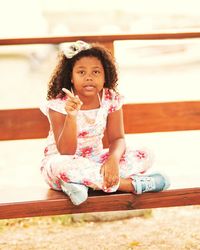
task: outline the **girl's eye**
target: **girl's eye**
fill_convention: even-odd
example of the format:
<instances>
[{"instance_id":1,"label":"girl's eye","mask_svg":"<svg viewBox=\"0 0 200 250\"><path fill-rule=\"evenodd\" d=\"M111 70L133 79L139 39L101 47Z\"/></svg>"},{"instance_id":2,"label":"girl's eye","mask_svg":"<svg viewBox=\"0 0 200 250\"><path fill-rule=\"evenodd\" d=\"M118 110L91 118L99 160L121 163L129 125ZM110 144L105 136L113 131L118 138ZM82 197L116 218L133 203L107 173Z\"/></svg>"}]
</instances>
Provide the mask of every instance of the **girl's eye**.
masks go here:
<instances>
[{"instance_id":1,"label":"girl's eye","mask_svg":"<svg viewBox=\"0 0 200 250\"><path fill-rule=\"evenodd\" d=\"M84 75L84 71L82 70L81 70L77 72L79 73L77 74Z\"/></svg>"},{"instance_id":2,"label":"girl's eye","mask_svg":"<svg viewBox=\"0 0 200 250\"><path fill-rule=\"evenodd\" d=\"M96 75L100 74L100 71L96 70L94 72L95 76Z\"/></svg>"}]
</instances>

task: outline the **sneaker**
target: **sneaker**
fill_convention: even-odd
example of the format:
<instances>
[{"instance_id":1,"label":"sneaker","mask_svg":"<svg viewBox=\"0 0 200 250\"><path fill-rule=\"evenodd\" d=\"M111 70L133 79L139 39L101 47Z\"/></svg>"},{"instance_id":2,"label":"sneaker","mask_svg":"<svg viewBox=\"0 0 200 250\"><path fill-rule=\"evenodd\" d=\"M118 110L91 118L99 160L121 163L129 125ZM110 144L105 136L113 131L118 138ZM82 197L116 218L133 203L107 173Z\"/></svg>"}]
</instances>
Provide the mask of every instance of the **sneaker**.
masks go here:
<instances>
[{"instance_id":1,"label":"sneaker","mask_svg":"<svg viewBox=\"0 0 200 250\"><path fill-rule=\"evenodd\" d=\"M133 186L134 186L134 193L137 194L141 194L145 192L157 192L165 190L168 188L169 188L170 184L169 179L165 176L159 173L151 173L153 174L145 175L136 175L131 177Z\"/></svg>"},{"instance_id":2,"label":"sneaker","mask_svg":"<svg viewBox=\"0 0 200 250\"><path fill-rule=\"evenodd\" d=\"M62 191L69 196L70 199L74 205L79 205L85 201L87 200L88 196L88 187L87 187L84 185L76 183L67 183L62 182L61 185Z\"/></svg>"}]
</instances>

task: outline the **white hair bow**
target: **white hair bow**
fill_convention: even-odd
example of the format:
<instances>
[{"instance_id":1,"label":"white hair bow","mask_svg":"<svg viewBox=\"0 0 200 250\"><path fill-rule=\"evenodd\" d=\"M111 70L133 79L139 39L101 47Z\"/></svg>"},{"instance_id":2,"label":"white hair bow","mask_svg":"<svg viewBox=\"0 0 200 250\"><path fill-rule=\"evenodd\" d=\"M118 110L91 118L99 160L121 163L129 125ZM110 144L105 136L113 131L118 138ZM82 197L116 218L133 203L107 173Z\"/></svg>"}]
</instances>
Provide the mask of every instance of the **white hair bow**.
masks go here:
<instances>
[{"instance_id":1,"label":"white hair bow","mask_svg":"<svg viewBox=\"0 0 200 250\"><path fill-rule=\"evenodd\" d=\"M89 44L83 41L75 41L77 42L69 43L62 43L61 46L61 50L68 59L72 58L74 56L80 52L84 50L90 49L92 46Z\"/></svg>"}]
</instances>

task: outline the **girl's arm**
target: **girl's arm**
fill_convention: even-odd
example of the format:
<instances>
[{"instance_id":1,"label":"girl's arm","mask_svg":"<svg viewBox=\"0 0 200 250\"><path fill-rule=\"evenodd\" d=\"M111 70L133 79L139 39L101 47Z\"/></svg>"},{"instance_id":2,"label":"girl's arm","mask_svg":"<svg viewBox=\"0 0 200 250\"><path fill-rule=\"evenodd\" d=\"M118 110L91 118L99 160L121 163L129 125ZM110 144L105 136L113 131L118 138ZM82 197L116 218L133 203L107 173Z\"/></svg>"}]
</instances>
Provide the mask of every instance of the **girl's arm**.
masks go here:
<instances>
[{"instance_id":1,"label":"girl's arm","mask_svg":"<svg viewBox=\"0 0 200 250\"><path fill-rule=\"evenodd\" d=\"M66 93L68 97L65 104L65 109L67 113L67 115L66 116L52 110L49 111L50 118L55 139L58 151L62 154L69 155L74 155L76 151L77 147L77 113L80 109L82 105L82 103L78 96L76 96L67 89L63 88L62 90Z\"/></svg>"},{"instance_id":2,"label":"girl's arm","mask_svg":"<svg viewBox=\"0 0 200 250\"><path fill-rule=\"evenodd\" d=\"M121 108L120 110L118 110L109 114L107 124L107 133L109 145L109 155L115 157L115 159L119 162L120 159L125 150L124 128L123 121L123 113Z\"/></svg>"},{"instance_id":3,"label":"girl's arm","mask_svg":"<svg viewBox=\"0 0 200 250\"><path fill-rule=\"evenodd\" d=\"M77 129L76 116L72 115L64 115L58 112L54 111L50 109L49 114L55 139L57 148L60 154L72 155L75 154L77 146Z\"/></svg>"},{"instance_id":4,"label":"girl's arm","mask_svg":"<svg viewBox=\"0 0 200 250\"><path fill-rule=\"evenodd\" d=\"M107 160L103 165L101 171L103 175L104 179L104 188L106 189L112 186L117 184L119 181L119 162L125 150L124 128L123 121L123 116L122 109L116 111L109 114L107 124L107 129L106 127L109 144L109 156Z\"/></svg>"}]
</instances>

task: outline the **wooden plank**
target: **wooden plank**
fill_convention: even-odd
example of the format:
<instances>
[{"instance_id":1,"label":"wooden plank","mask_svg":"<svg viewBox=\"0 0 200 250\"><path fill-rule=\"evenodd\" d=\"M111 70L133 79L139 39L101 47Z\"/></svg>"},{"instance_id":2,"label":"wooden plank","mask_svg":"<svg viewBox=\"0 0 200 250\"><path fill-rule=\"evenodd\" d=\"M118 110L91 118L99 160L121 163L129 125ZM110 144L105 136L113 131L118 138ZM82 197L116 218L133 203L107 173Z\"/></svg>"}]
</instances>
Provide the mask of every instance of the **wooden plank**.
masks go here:
<instances>
[{"instance_id":1,"label":"wooden plank","mask_svg":"<svg viewBox=\"0 0 200 250\"><path fill-rule=\"evenodd\" d=\"M101 44L105 46L112 54L114 57L114 46L113 41L108 41L104 42L101 42Z\"/></svg>"},{"instance_id":2,"label":"wooden plank","mask_svg":"<svg viewBox=\"0 0 200 250\"><path fill-rule=\"evenodd\" d=\"M47 136L49 128L49 125L47 119L41 112L39 109L18 109L14 110L0 110L0 140L8 140L27 139L42 138Z\"/></svg>"},{"instance_id":3,"label":"wooden plank","mask_svg":"<svg viewBox=\"0 0 200 250\"><path fill-rule=\"evenodd\" d=\"M133 104L128 104L124 105L124 115L125 133L135 133L158 132L176 131L193 130L200 130L200 101L189 101L187 102L179 102L157 103Z\"/></svg>"},{"instance_id":4,"label":"wooden plank","mask_svg":"<svg viewBox=\"0 0 200 250\"><path fill-rule=\"evenodd\" d=\"M129 193L102 194L102 192L96 192L90 195L87 201L79 206L75 206L69 201L68 197L61 192L45 189L38 190L37 189L24 189L24 191L16 188L14 193L16 198L9 201L9 193L13 193L13 190L4 190L0 188L1 193L4 193L5 201L1 197L0 206L0 219L17 218L53 215L69 214L95 212L112 211L118 211L140 209L164 207L195 205L200 205L200 188L192 188L171 190L155 193L148 193L140 195L134 195ZM20 193L24 192L26 193L26 198L22 199Z\"/></svg>"},{"instance_id":5,"label":"wooden plank","mask_svg":"<svg viewBox=\"0 0 200 250\"><path fill-rule=\"evenodd\" d=\"M102 43L107 42L111 42L123 40L148 40L179 39L196 38L200 38L200 32L194 32L188 31L190 32L170 32L160 33L138 34L127 34L105 35L80 35L76 36L54 37L44 37L22 38L14 38L0 39L0 45L10 45L31 44L57 44L65 42L72 42L78 40L83 40L89 42L98 42Z\"/></svg>"},{"instance_id":6,"label":"wooden plank","mask_svg":"<svg viewBox=\"0 0 200 250\"><path fill-rule=\"evenodd\" d=\"M195 130L200 130L200 102L196 101L192 102L179 102L163 103L129 104L125 104L123 108L124 113L125 133L138 133L157 132L172 131ZM48 122L46 118L39 109L20 109L16 110L0 110L0 140L32 139L33 138L44 138L48 135L49 126Z\"/></svg>"}]
</instances>

